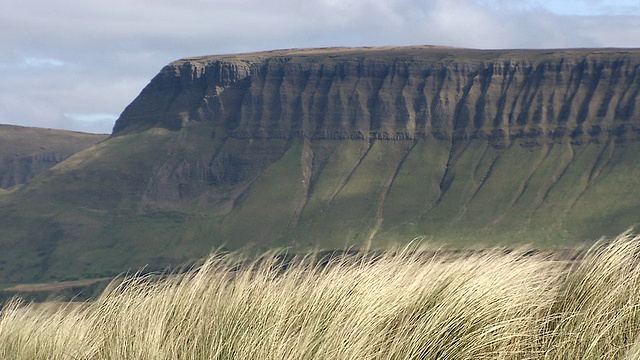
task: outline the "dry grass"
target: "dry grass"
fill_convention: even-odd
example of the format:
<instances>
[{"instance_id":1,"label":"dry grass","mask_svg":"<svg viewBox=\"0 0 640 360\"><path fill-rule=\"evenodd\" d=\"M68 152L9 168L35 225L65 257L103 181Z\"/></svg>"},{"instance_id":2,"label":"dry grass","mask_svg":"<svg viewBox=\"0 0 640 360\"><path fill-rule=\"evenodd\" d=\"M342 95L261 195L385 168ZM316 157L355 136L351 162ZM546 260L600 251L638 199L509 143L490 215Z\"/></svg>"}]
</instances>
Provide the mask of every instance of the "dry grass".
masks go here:
<instances>
[{"instance_id":1,"label":"dry grass","mask_svg":"<svg viewBox=\"0 0 640 360\"><path fill-rule=\"evenodd\" d=\"M566 263L550 261L541 255L523 256L523 252L506 253L497 250L460 258L425 257L410 251L354 257L348 256L332 259L327 267L309 257L296 259L283 270L283 258L271 255L249 265L236 255L213 255L195 271L158 280L147 277L131 277L114 283L97 301L76 307L44 306L36 307L13 301L0 311L0 358L15 359L489 359L572 359L637 358L640 353L640 271L638 267L640 237L624 234L611 243L599 243L591 249L583 260L568 268Z\"/></svg>"}]
</instances>

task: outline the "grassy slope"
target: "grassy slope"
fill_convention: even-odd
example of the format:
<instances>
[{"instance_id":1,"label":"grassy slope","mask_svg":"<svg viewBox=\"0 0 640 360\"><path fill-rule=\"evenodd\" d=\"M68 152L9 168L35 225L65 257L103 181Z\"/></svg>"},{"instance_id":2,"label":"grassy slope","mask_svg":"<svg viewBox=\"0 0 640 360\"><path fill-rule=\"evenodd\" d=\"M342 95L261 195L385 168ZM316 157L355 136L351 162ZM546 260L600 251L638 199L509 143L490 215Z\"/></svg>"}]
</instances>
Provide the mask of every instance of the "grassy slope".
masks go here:
<instances>
[{"instance_id":1,"label":"grassy slope","mask_svg":"<svg viewBox=\"0 0 640 360\"><path fill-rule=\"evenodd\" d=\"M153 129L116 137L77 154L21 190L0 195L0 273L2 282L24 282L111 275L130 267L179 265L222 246L233 250L249 244L263 248L278 246L336 248L371 243L375 248L424 236L436 246L481 247L497 244L531 243L542 247L563 247L623 231L638 222L640 190L636 185L640 170L635 164L640 142L572 145L568 143L527 147L516 141L507 149L494 149L481 140L452 144L446 140L384 141L316 141L310 144L300 140L211 140L208 124L175 132ZM235 159L245 167L224 170L242 177L242 182L212 183L198 175L194 164L214 162L234 154L249 157ZM161 189L160 195L175 192L174 197L153 199L153 188Z\"/></svg>"},{"instance_id":2,"label":"grassy slope","mask_svg":"<svg viewBox=\"0 0 640 360\"><path fill-rule=\"evenodd\" d=\"M103 134L92 134L68 131L7 125L0 124L0 195L6 191L2 188L15 186L23 183L44 172L58 162L74 153L78 152L106 139L109 135Z\"/></svg>"},{"instance_id":3,"label":"grassy slope","mask_svg":"<svg viewBox=\"0 0 640 360\"><path fill-rule=\"evenodd\" d=\"M23 156L39 153L60 151L61 152L72 152L80 150L107 138L107 134L93 134L61 130L5 125L0 124L0 155Z\"/></svg>"},{"instance_id":4,"label":"grassy slope","mask_svg":"<svg viewBox=\"0 0 640 360\"><path fill-rule=\"evenodd\" d=\"M369 150L365 142L340 142L331 153L327 164L312 182L304 209L295 223L295 228L285 232L285 238L297 244L335 248L364 243L376 225L376 217L382 215L382 225L372 244L383 246L395 241L405 242L417 236L426 236L455 247L470 246L480 247L501 244L531 243L541 247L572 246L588 239L614 235L637 223L639 190L633 184L639 174L632 155L640 146L638 142L573 145L568 143L548 145L533 148L521 146L518 141L506 149L494 149L481 140L455 146L450 159L447 141L419 140L414 147L411 142L375 142ZM281 173L279 183L287 185L292 178L301 179L300 169L290 165ZM294 217L294 205L286 207L269 207L283 218ZM243 223L241 231L259 233L261 225L248 221ZM292 186L291 200L296 203L304 190ZM248 197L246 203L254 203Z\"/></svg>"},{"instance_id":5,"label":"grassy slope","mask_svg":"<svg viewBox=\"0 0 640 360\"><path fill-rule=\"evenodd\" d=\"M147 178L153 166L163 155L160 150L167 136L142 134L115 138L79 153L52 169L50 176L42 177L3 199L4 205L0 210L0 231L8 250L1 260L5 269L12 269L9 276L15 281L25 281L39 278L45 270L52 278L67 275L101 275L105 266L121 268L130 262L130 257L135 256L136 250L153 251L148 245L171 235L162 229L163 221L149 221L154 218L131 216L127 210L137 199L146 186ZM150 226L135 230L146 221ZM133 245L139 249L125 249Z\"/></svg>"},{"instance_id":6,"label":"grassy slope","mask_svg":"<svg viewBox=\"0 0 640 360\"><path fill-rule=\"evenodd\" d=\"M305 193L302 178L301 162L302 140L297 140L282 156L279 160L269 166L252 185L237 207L224 219L221 231L221 235L227 244L232 248L248 244L260 245L271 242L281 237L284 230L288 227L297 206L303 200Z\"/></svg>"},{"instance_id":7,"label":"grassy slope","mask_svg":"<svg viewBox=\"0 0 640 360\"><path fill-rule=\"evenodd\" d=\"M604 235L611 236L637 223L639 190L632 185L639 172L630 155L640 147L638 142L579 145L557 144L533 148L522 147L517 142L507 149L501 150L492 149L482 142L469 143L451 159L448 172L450 185L438 201L440 193L432 179L423 184L431 189L429 193L416 198L415 203L425 198L424 211L418 211L413 221L405 205L411 191L406 190L394 192L393 188L385 211L390 214L403 213L406 231L417 236L424 235L446 242L453 246L483 246L494 244L532 243L541 247L571 246L585 239L596 239ZM447 161L447 154L432 153L433 171L438 171L436 180L444 170L441 164ZM414 171L400 171L394 185L417 182ZM403 219L393 221L389 218L387 235L392 235ZM421 168L410 154L405 165L415 169Z\"/></svg>"}]
</instances>

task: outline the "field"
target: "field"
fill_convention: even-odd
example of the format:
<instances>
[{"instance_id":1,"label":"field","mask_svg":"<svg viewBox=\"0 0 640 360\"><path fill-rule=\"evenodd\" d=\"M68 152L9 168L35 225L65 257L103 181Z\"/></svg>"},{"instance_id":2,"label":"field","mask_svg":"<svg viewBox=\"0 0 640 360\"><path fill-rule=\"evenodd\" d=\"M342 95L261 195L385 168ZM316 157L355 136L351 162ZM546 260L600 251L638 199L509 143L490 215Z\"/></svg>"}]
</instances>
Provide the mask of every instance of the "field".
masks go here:
<instances>
[{"instance_id":1,"label":"field","mask_svg":"<svg viewBox=\"0 0 640 360\"><path fill-rule=\"evenodd\" d=\"M524 249L434 254L419 251L420 244L398 251L323 257L318 254L298 258L272 252L252 262L237 254L214 254L191 271L162 275L128 276L114 280L103 294L94 301L83 303L26 304L16 300L6 303L0 312L0 358L13 359L488 359L630 359L640 357L640 237L626 233L609 242L600 241L574 259L562 259Z\"/></svg>"}]
</instances>

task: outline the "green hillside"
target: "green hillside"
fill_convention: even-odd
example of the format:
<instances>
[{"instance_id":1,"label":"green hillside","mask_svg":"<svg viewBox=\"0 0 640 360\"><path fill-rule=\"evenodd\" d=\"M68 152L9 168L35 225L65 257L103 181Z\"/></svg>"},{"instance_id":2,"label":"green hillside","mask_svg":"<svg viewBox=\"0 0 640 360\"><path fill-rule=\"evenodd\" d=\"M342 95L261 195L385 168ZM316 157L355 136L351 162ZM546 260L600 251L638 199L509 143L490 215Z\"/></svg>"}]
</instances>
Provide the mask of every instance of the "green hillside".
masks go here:
<instances>
[{"instance_id":1,"label":"green hillside","mask_svg":"<svg viewBox=\"0 0 640 360\"><path fill-rule=\"evenodd\" d=\"M146 265L150 270L185 264L218 249L267 249L284 246L300 252L312 249L382 248L420 238L430 247L473 248L526 244L549 249L571 247L623 232L640 221L639 107L640 50L490 51L427 48L295 51L181 60L166 67L123 113L111 138L75 154L17 190L0 192L0 284L109 276Z\"/></svg>"},{"instance_id":2,"label":"green hillside","mask_svg":"<svg viewBox=\"0 0 640 360\"><path fill-rule=\"evenodd\" d=\"M532 244L543 248L564 247L622 232L638 220L640 191L636 184L640 173L635 155L640 152L640 142L572 145L555 144L529 148L516 141L506 149L495 149L480 139L459 144L433 139L400 142L308 140L228 140L217 146L210 142L204 124L174 132L156 128L116 137L79 153L52 169L50 176L40 178L16 192L2 195L0 229L3 249L0 260L4 283L102 276L147 264L157 267L179 265L221 247L232 250L247 246L262 249L287 246L302 251L310 248L381 247L423 236L434 246L483 248L492 245ZM178 209L148 207L149 174L156 174L174 158L167 154L179 154L187 170L207 145L219 154L260 151L265 161L234 170L239 181L190 183L182 189L188 194L189 186L207 188L196 199L177 193L175 203L183 202Z\"/></svg>"}]
</instances>

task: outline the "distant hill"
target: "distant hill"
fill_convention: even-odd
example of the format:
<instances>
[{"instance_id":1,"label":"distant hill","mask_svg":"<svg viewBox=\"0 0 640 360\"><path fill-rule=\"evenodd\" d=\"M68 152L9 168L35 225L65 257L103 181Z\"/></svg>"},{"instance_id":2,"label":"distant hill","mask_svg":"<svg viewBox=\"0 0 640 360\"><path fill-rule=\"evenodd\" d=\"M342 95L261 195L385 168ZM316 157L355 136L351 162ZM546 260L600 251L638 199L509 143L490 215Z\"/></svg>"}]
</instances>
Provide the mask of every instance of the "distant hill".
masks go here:
<instances>
[{"instance_id":1,"label":"distant hill","mask_svg":"<svg viewBox=\"0 0 640 360\"><path fill-rule=\"evenodd\" d=\"M384 247L422 237L433 246L473 247L530 243L545 248L572 246L620 233L640 221L640 167L636 156L640 153L640 49L479 50L418 46L408 47L301 49L180 59L166 66L122 113L110 138L74 155L14 192L0 196L0 281L11 282L103 276L148 264L152 269L179 264L217 249L289 247L299 251L311 248Z\"/></svg>"},{"instance_id":2,"label":"distant hill","mask_svg":"<svg viewBox=\"0 0 640 360\"><path fill-rule=\"evenodd\" d=\"M106 139L109 135L103 134L92 134L69 131L7 125L0 124L0 189L6 189L29 182L31 179L77 152Z\"/></svg>"}]
</instances>

